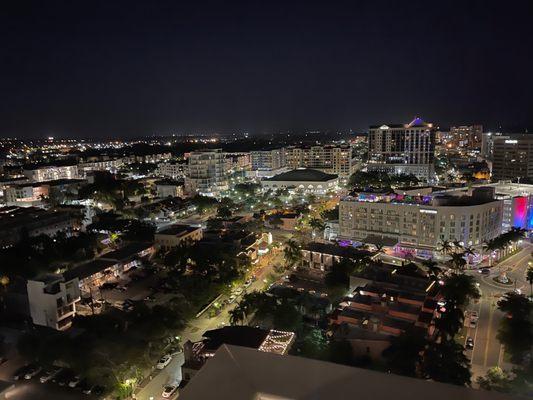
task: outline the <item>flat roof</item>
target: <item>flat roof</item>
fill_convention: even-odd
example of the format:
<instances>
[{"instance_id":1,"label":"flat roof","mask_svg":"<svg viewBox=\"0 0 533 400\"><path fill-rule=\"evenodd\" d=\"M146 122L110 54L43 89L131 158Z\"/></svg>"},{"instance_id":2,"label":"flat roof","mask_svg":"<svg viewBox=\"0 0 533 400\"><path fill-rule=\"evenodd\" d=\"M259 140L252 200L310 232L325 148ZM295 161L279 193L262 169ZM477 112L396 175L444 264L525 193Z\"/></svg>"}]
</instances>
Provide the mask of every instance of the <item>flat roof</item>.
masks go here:
<instances>
[{"instance_id":1,"label":"flat roof","mask_svg":"<svg viewBox=\"0 0 533 400\"><path fill-rule=\"evenodd\" d=\"M161 231L156 233L156 235L163 235L182 236L188 233L201 229L200 227L195 227L187 225L176 224L169 227Z\"/></svg>"},{"instance_id":2,"label":"flat roof","mask_svg":"<svg viewBox=\"0 0 533 400\"><path fill-rule=\"evenodd\" d=\"M107 253L100 257L100 259L109 260L119 261L124 260L137 255L138 253L147 249L153 246L153 243L141 242L134 242L136 243L131 243L120 249Z\"/></svg>"},{"instance_id":3,"label":"flat roof","mask_svg":"<svg viewBox=\"0 0 533 400\"><path fill-rule=\"evenodd\" d=\"M404 400L421 399L430 397L434 400L448 400L452 398L467 400L497 400L516 399L516 397L506 394L463 387L358 368L295 356L275 354L242 347L223 345L180 393L180 400L218 399L223 400L265 400L270 399L313 400L351 400L355 398L365 400Z\"/></svg>"},{"instance_id":4,"label":"flat roof","mask_svg":"<svg viewBox=\"0 0 533 400\"><path fill-rule=\"evenodd\" d=\"M100 259L96 259L79 265L64 272L63 275L67 281L72 279L77 278L81 280L100 272L116 264L117 261Z\"/></svg>"}]
</instances>

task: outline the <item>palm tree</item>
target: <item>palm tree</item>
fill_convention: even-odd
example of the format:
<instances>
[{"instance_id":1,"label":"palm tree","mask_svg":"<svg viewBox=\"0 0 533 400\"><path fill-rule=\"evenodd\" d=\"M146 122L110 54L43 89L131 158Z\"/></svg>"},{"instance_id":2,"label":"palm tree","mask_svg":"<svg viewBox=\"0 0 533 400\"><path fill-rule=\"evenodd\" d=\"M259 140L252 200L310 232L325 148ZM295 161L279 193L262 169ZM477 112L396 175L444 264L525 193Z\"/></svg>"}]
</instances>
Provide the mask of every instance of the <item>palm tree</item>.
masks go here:
<instances>
[{"instance_id":1,"label":"palm tree","mask_svg":"<svg viewBox=\"0 0 533 400\"><path fill-rule=\"evenodd\" d=\"M284 252L284 256L286 264L288 268L292 267L300 262L302 258L301 251L301 247L294 239L289 239L285 244Z\"/></svg>"},{"instance_id":2,"label":"palm tree","mask_svg":"<svg viewBox=\"0 0 533 400\"><path fill-rule=\"evenodd\" d=\"M438 263L432 259L427 259L429 260L424 260L422 263L427 270L429 276L431 276L433 280L438 280L442 270L438 265Z\"/></svg>"},{"instance_id":3,"label":"palm tree","mask_svg":"<svg viewBox=\"0 0 533 400\"><path fill-rule=\"evenodd\" d=\"M240 305L242 304L237 304L237 306L233 309L229 311L229 321L231 325L234 325L243 324L246 319L246 313L244 307Z\"/></svg>"},{"instance_id":4,"label":"palm tree","mask_svg":"<svg viewBox=\"0 0 533 400\"><path fill-rule=\"evenodd\" d=\"M458 307L462 307L468 304L471 299L476 299L480 297L480 294L474 277L465 274L454 273L444 279L444 284L441 289L441 292L445 299L454 306Z\"/></svg>"},{"instance_id":5,"label":"palm tree","mask_svg":"<svg viewBox=\"0 0 533 400\"><path fill-rule=\"evenodd\" d=\"M460 308L451 306L446 309L436 321L436 326L442 339L444 340L453 338L457 332L461 329L464 319L464 313Z\"/></svg>"},{"instance_id":6,"label":"palm tree","mask_svg":"<svg viewBox=\"0 0 533 400\"><path fill-rule=\"evenodd\" d=\"M527 270L526 273L526 279L530 285L530 297L533 298L533 266L530 265Z\"/></svg>"},{"instance_id":7,"label":"palm tree","mask_svg":"<svg viewBox=\"0 0 533 400\"><path fill-rule=\"evenodd\" d=\"M451 243L450 241L444 240L440 242L440 251L446 255L450 252L452 248Z\"/></svg>"},{"instance_id":8,"label":"palm tree","mask_svg":"<svg viewBox=\"0 0 533 400\"><path fill-rule=\"evenodd\" d=\"M465 269L467 262L464 257L466 253L460 252L462 253L455 253L451 254L451 259L449 263L452 269L456 271L461 271Z\"/></svg>"},{"instance_id":9,"label":"palm tree","mask_svg":"<svg viewBox=\"0 0 533 400\"><path fill-rule=\"evenodd\" d=\"M316 235L316 231L319 230L319 231L324 229L325 227L325 225L323 221L317 218L311 218L308 223L308 224L312 229L312 233L313 239Z\"/></svg>"}]
</instances>

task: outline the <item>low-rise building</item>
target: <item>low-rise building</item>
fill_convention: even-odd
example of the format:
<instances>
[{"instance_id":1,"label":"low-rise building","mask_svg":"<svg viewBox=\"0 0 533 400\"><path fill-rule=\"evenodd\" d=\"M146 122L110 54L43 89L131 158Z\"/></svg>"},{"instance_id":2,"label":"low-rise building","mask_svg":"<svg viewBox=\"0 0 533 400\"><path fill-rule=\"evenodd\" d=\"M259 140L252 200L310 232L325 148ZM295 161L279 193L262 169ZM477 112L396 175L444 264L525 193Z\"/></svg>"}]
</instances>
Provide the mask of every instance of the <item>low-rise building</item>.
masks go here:
<instances>
[{"instance_id":1,"label":"low-rise building","mask_svg":"<svg viewBox=\"0 0 533 400\"><path fill-rule=\"evenodd\" d=\"M334 264L340 262L344 259L356 259L364 256L368 256L372 253L364 250L358 250L352 247L348 246L343 247L337 244L314 242L309 242L301 250L303 263L305 267L323 272L329 272Z\"/></svg>"},{"instance_id":2,"label":"low-rise building","mask_svg":"<svg viewBox=\"0 0 533 400\"><path fill-rule=\"evenodd\" d=\"M156 191L157 197L163 198L172 197L184 197L184 181L179 181L168 179L164 180L159 180L155 182Z\"/></svg>"},{"instance_id":3,"label":"low-rise building","mask_svg":"<svg viewBox=\"0 0 533 400\"><path fill-rule=\"evenodd\" d=\"M260 351L283 355L287 354L291 347L296 335L292 332L286 332L274 330L266 330L258 328L246 326L227 326L225 327L205 332L201 341L195 343L188 341L184 344L184 351L185 361L182 367L183 380L189 381L206 362L215 355L216 351L223 345L230 345L241 346L256 349Z\"/></svg>"},{"instance_id":4,"label":"low-rise building","mask_svg":"<svg viewBox=\"0 0 533 400\"><path fill-rule=\"evenodd\" d=\"M176 224L155 234L155 243L157 247L167 250L177 247L186 242L195 242L201 240L203 237L202 228L193 226Z\"/></svg>"},{"instance_id":5,"label":"low-rise building","mask_svg":"<svg viewBox=\"0 0 533 400\"><path fill-rule=\"evenodd\" d=\"M73 318L76 312L76 304L80 299L79 281L77 279L67 280L61 275L49 275L41 279L31 280L27 281L27 290L30 313L32 320L35 325L45 326L58 330L63 330L67 329L71 326Z\"/></svg>"},{"instance_id":6,"label":"low-rise building","mask_svg":"<svg viewBox=\"0 0 533 400\"><path fill-rule=\"evenodd\" d=\"M61 179L76 179L79 177L78 172L78 166L75 164L70 165L66 164L48 164L44 165L29 165L24 167L23 173L30 181L35 182L40 182L56 180Z\"/></svg>"},{"instance_id":7,"label":"low-rise building","mask_svg":"<svg viewBox=\"0 0 533 400\"><path fill-rule=\"evenodd\" d=\"M338 188L338 175L328 174L318 170L312 169L296 169L291 171L280 174L273 177L262 180L261 183L263 190L272 190L287 189L291 192L319 195L319 196L327 194L329 192L335 192Z\"/></svg>"}]
</instances>

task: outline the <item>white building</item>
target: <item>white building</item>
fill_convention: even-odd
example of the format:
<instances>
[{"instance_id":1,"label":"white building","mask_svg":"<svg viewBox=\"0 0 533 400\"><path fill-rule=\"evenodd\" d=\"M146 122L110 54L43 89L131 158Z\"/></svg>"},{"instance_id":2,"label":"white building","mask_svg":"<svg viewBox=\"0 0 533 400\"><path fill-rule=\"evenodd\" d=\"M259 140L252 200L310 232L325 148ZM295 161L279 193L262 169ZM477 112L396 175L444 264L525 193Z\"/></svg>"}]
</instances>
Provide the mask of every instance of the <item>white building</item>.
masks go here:
<instances>
[{"instance_id":1,"label":"white building","mask_svg":"<svg viewBox=\"0 0 533 400\"><path fill-rule=\"evenodd\" d=\"M170 197L184 197L184 190L183 192L184 185L183 181L176 181L169 179L164 180L155 181L156 191L157 197L163 198Z\"/></svg>"},{"instance_id":2,"label":"white building","mask_svg":"<svg viewBox=\"0 0 533 400\"><path fill-rule=\"evenodd\" d=\"M503 202L494 198L494 190L490 188L475 188L470 196L466 195L411 196L393 193L361 193L356 196L349 196L341 200L339 208L340 238L369 243L380 241L397 243L398 248L432 252L437 249L442 241L454 241L479 249L483 244L501 234L502 226Z\"/></svg>"},{"instance_id":3,"label":"white building","mask_svg":"<svg viewBox=\"0 0 533 400\"><path fill-rule=\"evenodd\" d=\"M187 167L187 163L184 161L181 162L177 161L173 161L169 162L159 163L156 172L157 176L167 177L173 179L177 179L184 178L186 175Z\"/></svg>"},{"instance_id":4,"label":"white building","mask_svg":"<svg viewBox=\"0 0 533 400\"><path fill-rule=\"evenodd\" d=\"M190 195L198 194L218 197L223 192L228 190L228 174L225 156L221 149L215 149L213 150L204 150L191 152L188 159L188 169L185 181L185 192Z\"/></svg>"},{"instance_id":5,"label":"white building","mask_svg":"<svg viewBox=\"0 0 533 400\"><path fill-rule=\"evenodd\" d=\"M30 181L37 182L49 181L53 180L64 179L78 179L78 165L43 165L39 166L37 165L35 166L28 166L24 168L23 173Z\"/></svg>"},{"instance_id":6,"label":"white building","mask_svg":"<svg viewBox=\"0 0 533 400\"><path fill-rule=\"evenodd\" d=\"M287 189L291 192L304 194L324 195L329 192L335 192L338 188L338 177L339 176L312 169L296 169L261 181L262 188L265 190L272 190Z\"/></svg>"},{"instance_id":7,"label":"white building","mask_svg":"<svg viewBox=\"0 0 533 400\"><path fill-rule=\"evenodd\" d=\"M72 280L67 281L60 275L51 275L39 280L29 280L27 283L27 290L30 313L32 320L35 325L45 326L58 330L64 330L69 328L76 313L76 304L80 299L80 295L79 282L77 278Z\"/></svg>"},{"instance_id":8,"label":"white building","mask_svg":"<svg viewBox=\"0 0 533 400\"><path fill-rule=\"evenodd\" d=\"M285 149L287 166L290 168L309 168L319 170L326 173L335 174L343 178L349 177L354 171L356 163L352 159L352 148L350 144L328 144L326 145L317 145L305 147L300 147L290 146Z\"/></svg>"}]
</instances>

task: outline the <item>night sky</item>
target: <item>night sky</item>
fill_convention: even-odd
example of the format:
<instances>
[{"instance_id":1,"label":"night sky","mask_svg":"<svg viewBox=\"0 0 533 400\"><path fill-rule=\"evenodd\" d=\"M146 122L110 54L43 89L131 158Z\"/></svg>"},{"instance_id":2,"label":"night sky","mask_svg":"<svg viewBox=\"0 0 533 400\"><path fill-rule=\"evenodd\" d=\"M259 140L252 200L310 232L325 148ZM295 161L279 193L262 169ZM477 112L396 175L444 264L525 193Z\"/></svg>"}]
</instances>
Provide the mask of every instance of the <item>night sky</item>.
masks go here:
<instances>
[{"instance_id":1,"label":"night sky","mask_svg":"<svg viewBox=\"0 0 533 400\"><path fill-rule=\"evenodd\" d=\"M270 1L214 2L192 1L18 1L4 2L0 14L0 137L14 136L27 137L127 137L156 134L247 131L257 134L282 130L331 129L365 131L370 124L408 122L415 114L443 126L479 122L490 128L517 132L533 126L533 1L377 1L373 0L280 2Z\"/></svg>"}]
</instances>

